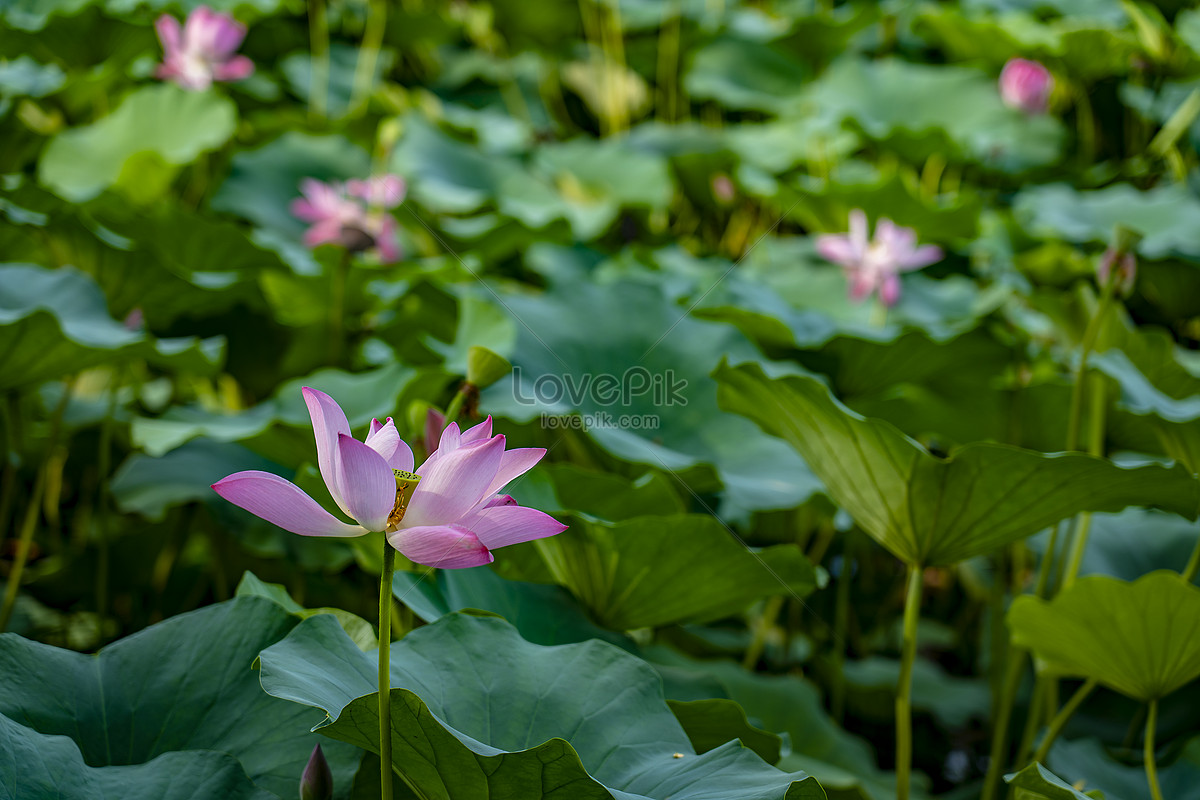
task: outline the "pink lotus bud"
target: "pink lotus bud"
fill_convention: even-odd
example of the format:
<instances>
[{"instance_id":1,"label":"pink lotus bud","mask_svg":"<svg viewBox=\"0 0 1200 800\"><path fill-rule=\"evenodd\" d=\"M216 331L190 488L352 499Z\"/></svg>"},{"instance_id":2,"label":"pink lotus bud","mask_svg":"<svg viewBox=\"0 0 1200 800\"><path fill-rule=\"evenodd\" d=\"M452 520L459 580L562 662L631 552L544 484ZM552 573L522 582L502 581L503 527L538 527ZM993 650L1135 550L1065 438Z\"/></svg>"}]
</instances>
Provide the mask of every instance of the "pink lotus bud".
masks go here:
<instances>
[{"instance_id":1,"label":"pink lotus bud","mask_svg":"<svg viewBox=\"0 0 1200 800\"><path fill-rule=\"evenodd\" d=\"M729 176L724 173L719 173L713 176L711 183L712 191L715 198L721 205L728 205L735 199L736 193L736 188Z\"/></svg>"},{"instance_id":2,"label":"pink lotus bud","mask_svg":"<svg viewBox=\"0 0 1200 800\"><path fill-rule=\"evenodd\" d=\"M1047 69L1037 62L1019 58L1015 58L1008 61L1003 68L999 80L999 89L1002 100L1009 107L1023 111L1028 114L1040 114L1047 110L1049 97L1055 82Z\"/></svg>"},{"instance_id":3,"label":"pink lotus bud","mask_svg":"<svg viewBox=\"0 0 1200 800\"><path fill-rule=\"evenodd\" d=\"M331 800L333 793L333 781L332 774L319 743L314 749L300 779L300 800Z\"/></svg>"},{"instance_id":4,"label":"pink lotus bud","mask_svg":"<svg viewBox=\"0 0 1200 800\"><path fill-rule=\"evenodd\" d=\"M127 314L123 321L123 325L128 331L141 332L144 328L144 315L141 308L136 307Z\"/></svg>"},{"instance_id":5,"label":"pink lotus bud","mask_svg":"<svg viewBox=\"0 0 1200 800\"><path fill-rule=\"evenodd\" d=\"M1136 256L1131 252L1126 252L1118 258L1117 253L1113 248L1109 248L1103 254L1097 268L1097 277L1101 286L1107 284L1110 279L1115 281L1113 287L1114 295L1121 297L1128 297L1132 292L1137 273ZM1114 263L1117 271L1116 275L1111 277Z\"/></svg>"}]
</instances>

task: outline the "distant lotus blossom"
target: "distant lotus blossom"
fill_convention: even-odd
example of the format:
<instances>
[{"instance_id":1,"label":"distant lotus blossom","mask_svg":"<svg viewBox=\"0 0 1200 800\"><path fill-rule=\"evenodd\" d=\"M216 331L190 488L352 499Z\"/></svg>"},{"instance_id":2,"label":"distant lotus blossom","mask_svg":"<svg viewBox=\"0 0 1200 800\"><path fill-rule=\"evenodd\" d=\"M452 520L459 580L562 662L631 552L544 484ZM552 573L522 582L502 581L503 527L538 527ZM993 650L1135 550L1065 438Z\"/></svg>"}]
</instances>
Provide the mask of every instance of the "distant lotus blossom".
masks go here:
<instances>
[{"instance_id":1,"label":"distant lotus blossom","mask_svg":"<svg viewBox=\"0 0 1200 800\"><path fill-rule=\"evenodd\" d=\"M404 179L390 174L363 180L351 180L345 183L305 179L301 184L302 197L292 202L291 213L311 225L302 239L309 248L328 243L337 244L352 252L376 251L383 263L392 263L400 258L396 221L386 210L397 206L405 196Z\"/></svg>"},{"instance_id":2,"label":"distant lotus blossom","mask_svg":"<svg viewBox=\"0 0 1200 800\"><path fill-rule=\"evenodd\" d=\"M183 26L171 15L162 15L155 21L155 27L164 51L164 58L156 73L160 79L173 81L181 87L191 90L206 90L215 81L237 81L247 77L254 72L254 63L245 56L235 54L246 34L246 28L227 14L214 11L205 6L200 6L191 13Z\"/></svg>"},{"instance_id":3,"label":"distant lotus blossom","mask_svg":"<svg viewBox=\"0 0 1200 800\"><path fill-rule=\"evenodd\" d=\"M882 302L890 307L898 301L900 294L900 273L919 269L941 260L943 256L942 249L932 245L917 246L916 232L912 229L898 226L889 219L880 217L872 240L868 240L868 219L863 211L856 209L849 214L849 233L844 235L822 235L817 238L816 249L821 256L842 266L849 282L849 296L859 302L877 291Z\"/></svg>"},{"instance_id":4,"label":"distant lotus blossom","mask_svg":"<svg viewBox=\"0 0 1200 800\"><path fill-rule=\"evenodd\" d=\"M211 486L224 499L288 531L305 536L353 537L382 530L393 547L414 562L442 568L467 568L491 562L493 549L558 534L567 527L541 511L517 505L511 496L499 494L504 486L533 467L547 452L541 448L505 449L505 436L492 434L492 418L462 432L454 422L441 432L437 448L414 473L414 452L400 437L391 418L382 424L373 419L366 441L355 440L342 410L328 394L306 387L302 390L314 429L319 470L336 505L356 523L340 521L294 484L266 471L246 471L232 474Z\"/></svg>"},{"instance_id":5,"label":"distant lotus blossom","mask_svg":"<svg viewBox=\"0 0 1200 800\"><path fill-rule=\"evenodd\" d=\"M1003 68L999 80L999 89L1002 100L1009 107L1023 111L1028 114L1040 114L1047 110L1049 97L1054 85L1053 77L1045 67L1034 61L1019 58L1015 58L1008 61Z\"/></svg>"},{"instance_id":6,"label":"distant lotus blossom","mask_svg":"<svg viewBox=\"0 0 1200 800\"><path fill-rule=\"evenodd\" d=\"M1125 297L1131 295L1136 278L1137 268L1136 256L1131 252L1126 252L1118 260L1116 252L1113 248L1108 248L1102 256L1097 268L1097 275L1100 285L1104 286L1110 279L1110 275L1115 265L1116 273L1113 291L1116 296Z\"/></svg>"}]
</instances>

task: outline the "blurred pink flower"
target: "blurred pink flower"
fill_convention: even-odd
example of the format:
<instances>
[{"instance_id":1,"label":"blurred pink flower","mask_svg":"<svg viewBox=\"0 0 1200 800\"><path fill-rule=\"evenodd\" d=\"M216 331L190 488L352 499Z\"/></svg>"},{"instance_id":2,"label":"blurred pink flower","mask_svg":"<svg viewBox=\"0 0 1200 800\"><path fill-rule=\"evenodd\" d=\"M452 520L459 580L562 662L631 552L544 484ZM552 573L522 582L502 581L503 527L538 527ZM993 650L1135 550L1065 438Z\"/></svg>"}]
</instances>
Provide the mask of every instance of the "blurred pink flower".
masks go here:
<instances>
[{"instance_id":1,"label":"blurred pink flower","mask_svg":"<svg viewBox=\"0 0 1200 800\"><path fill-rule=\"evenodd\" d=\"M999 88L1002 101L1009 107L1023 111L1028 114L1040 114L1047 110L1049 97L1054 85L1053 78L1045 67L1034 61L1019 58L1015 58L1008 61L1003 68L999 80Z\"/></svg>"},{"instance_id":2,"label":"blurred pink flower","mask_svg":"<svg viewBox=\"0 0 1200 800\"><path fill-rule=\"evenodd\" d=\"M893 306L900 297L899 273L919 269L942 259L943 251L934 245L917 246L916 232L912 229L898 226L889 219L880 217L872 240L868 240L868 220L863 210L855 209L849 215L849 233L844 235L822 235L817 237L816 246L817 252L826 259L842 266L849 282L849 296L856 301L861 301L876 291L885 306Z\"/></svg>"},{"instance_id":3,"label":"blurred pink flower","mask_svg":"<svg viewBox=\"0 0 1200 800\"><path fill-rule=\"evenodd\" d=\"M336 518L293 483L268 472L248 471L232 474L211 486L221 497L284 529L305 536L351 537L384 530L390 544L412 561L440 568L464 568L490 563L493 549L558 534L567 527L541 511L517 505L510 496L498 494L504 486L533 467L546 454L544 448L505 449L505 436L492 436L491 418L462 433L454 422L441 433L438 448L415 472L420 478L414 489L401 490L404 474L413 472L413 451L400 437L391 418L382 424L374 419L364 443L352 437L346 416L334 400L325 393L305 387L303 391L316 438L318 467L334 502L358 524L349 524Z\"/></svg>"},{"instance_id":4,"label":"blurred pink flower","mask_svg":"<svg viewBox=\"0 0 1200 800\"><path fill-rule=\"evenodd\" d=\"M210 87L213 81L236 81L248 77L255 70L250 58L235 54L246 33L246 28L227 14L213 11L204 5L191 12L182 28L177 20L169 15L162 15L155 21L155 27L164 51L164 58L156 73L160 79L171 80L183 88L191 90L204 90Z\"/></svg>"},{"instance_id":5,"label":"blurred pink flower","mask_svg":"<svg viewBox=\"0 0 1200 800\"><path fill-rule=\"evenodd\" d=\"M353 252L376 250L382 263L392 263L400 258L396 221L386 211L402 202L405 192L404 179L390 174L370 178L366 181L352 180L345 183L305 179L301 184L302 197L292 201L291 210L293 215L311 224L302 241L310 248L326 243L335 243Z\"/></svg>"}]
</instances>

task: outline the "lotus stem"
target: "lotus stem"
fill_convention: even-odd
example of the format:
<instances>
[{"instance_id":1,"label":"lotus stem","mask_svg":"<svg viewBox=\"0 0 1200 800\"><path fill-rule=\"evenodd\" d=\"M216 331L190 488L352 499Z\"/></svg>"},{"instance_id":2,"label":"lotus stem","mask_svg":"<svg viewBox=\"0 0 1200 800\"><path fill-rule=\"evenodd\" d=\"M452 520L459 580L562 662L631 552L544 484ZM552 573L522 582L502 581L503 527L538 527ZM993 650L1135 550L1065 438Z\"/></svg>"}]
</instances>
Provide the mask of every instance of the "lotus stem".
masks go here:
<instances>
[{"instance_id":1,"label":"lotus stem","mask_svg":"<svg viewBox=\"0 0 1200 800\"><path fill-rule=\"evenodd\" d=\"M360 112L367 102L374 79L379 55L382 47L386 27L387 11L387 4L378 0L369 0L367 7L367 17L361 46L358 54L353 81L350 113Z\"/></svg>"},{"instance_id":2,"label":"lotus stem","mask_svg":"<svg viewBox=\"0 0 1200 800\"><path fill-rule=\"evenodd\" d=\"M1079 687L1066 704L1060 709L1051 722L1044 737L1033 756L1033 761L1043 763L1053 744L1071 717L1083 702L1097 686L1097 680L1089 679Z\"/></svg>"},{"instance_id":3,"label":"lotus stem","mask_svg":"<svg viewBox=\"0 0 1200 800\"><path fill-rule=\"evenodd\" d=\"M330 63L329 56L329 32L325 4L325 0L309 0L309 11L308 15L311 53L310 62L309 99L309 112L311 117L318 120L324 119L327 115L327 100Z\"/></svg>"},{"instance_id":4,"label":"lotus stem","mask_svg":"<svg viewBox=\"0 0 1200 800\"><path fill-rule=\"evenodd\" d=\"M916 655L918 626L922 587L922 569L915 565L909 565L907 587L904 608L904 620L899 682L895 706L897 743L896 756L897 800L908 800L910 791L912 752L912 730L911 707L912 675Z\"/></svg>"},{"instance_id":5,"label":"lotus stem","mask_svg":"<svg viewBox=\"0 0 1200 800\"><path fill-rule=\"evenodd\" d=\"M846 656L849 619L851 581L853 576L853 563L852 532L847 531L843 541L842 565L836 591L834 627L834 669L833 680L830 690L830 705L831 715L838 724L843 723L846 691L844 668Z\"/></svg>"},{"instance_id":6,"label":"lotus stem","mask_svg":"<svg viewBox=\"0 0 1200 800\"><path fill-rule=\"evenodd\" d=\"M1200 570L1200 537L1198 537L1197 542L1192 552L1187 565L1181 575L1185 583L1191 584Z\"/></svg>"},{"instance_id":7,"label":"lotus stem","mask_svg":"<svg viewBox=\"0 0 1200 800\"><path fill-rule=\"evenodd\" d=\"M1157 718L1158 702L1155 698L1149 702L1149 708L1145 731L1144 744L1144 763L1149 789L1153 800L1163 800L1158 778L1155 757L1155 733Z\"/></svg>"},{"instance_id":8,"label":"lotus stem","mask_svg":"<svg viewBox=\"0 0 1200 800\"><path fill-rule=\"evenodd\" d=\"M392 800L392 779L393 775L390 688L390 660L392 585L395 566L395 550L384 536L383 568L380 581L379 626L378 702L381 796L382 800Z\"/></svg>"},{"instance_id":9,"label":"lotus stem","mask_svg":"<svg viewBox=\"0 0 1200 800\"><path fill-rule=\"evenodd\" d=\"M63 415L72 392L73 380L69 380L64 383L63 394L52 416L46 450L43 462L37 474L20 532L17 549L12 569L9 575L3 602L0 606L0 632L6 630L11 619L23 574L31 549L34 530L38 519L38 511L44 495L49 471L56 454Z\"/></svg>"},{"instance_id":10,"label":"lotus stem","mask_svg":"<svg viewBox=\"0 0 1200 800\"><path fill-rule=\"evenodd\" d=\"M1026 651L1011 645L1007 658L1007 666L1001 696L997 704L997 716L993 730L990 757L980 800L993 800L999 783L1000 774L1005 766L1008 738L1008 731L1017 690L1022 676Z\"/></svg>"},{"instance_id":11,"label":"lotus stem","mask_svg":"<svg viewBox=\"0 0 1200 800\"><path fill-rule=\"evenodd\" d=\"M774 625L782 608L784 599L783 595L776 595L767 599L757 625L751 642L744 656L742 664L747 670L752 670L764 651L767 636Z\"/></svg>"}]
</instances>

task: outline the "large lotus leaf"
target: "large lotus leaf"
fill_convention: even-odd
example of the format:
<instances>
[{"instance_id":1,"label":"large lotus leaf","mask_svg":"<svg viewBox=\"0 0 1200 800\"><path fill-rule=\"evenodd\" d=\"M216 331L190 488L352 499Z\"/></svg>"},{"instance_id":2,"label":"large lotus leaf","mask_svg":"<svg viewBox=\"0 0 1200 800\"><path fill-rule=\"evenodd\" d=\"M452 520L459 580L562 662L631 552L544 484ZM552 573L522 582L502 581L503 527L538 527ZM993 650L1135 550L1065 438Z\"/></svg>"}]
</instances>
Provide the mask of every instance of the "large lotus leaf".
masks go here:
<instances>
[{"instance_id":1,"label":"large lotus leaf","mask_svg":"<svg viewBox=\"0 0 1200 800\"><path fill-rule=\"evenodd\" d=\"M980 196L968 191L956 192L952 199L925 197L913 184L897 173L891 174L853 162L827 178L821 179L805 176L781 184L777 200L784 204L788 214L810 231L843 232L847 229L850 211L862 209L873 222L884 216L905 227L914 228L922 242L949 244L977 237L983 204Z\"/></svg>"},{"instance_id":2,"label":"large lotus leaf","mask_svg":"<svg viewBox=\"0 0 1200 800\"><path fill-rule=\"evenodd\" d=\"M664 516L683 513L685 509L675 484L659 472L648 472L632 482L613 473L587 469L569 463L542 464L507 489L522 505L537 508L551 514L576 512L607 521L619 521L641 516Z\"/></svg>"},{"instance_id":3,"label":"large lotus leaf","mask_svg":"<svg viewBox=\"0 0 1200 800\"><path fill-rule=\"evenodd\" d=\"M234 103L215 92L188 92L169 83L139 89L129 95L113 113L91 125L70 129L58 135L45 149L39 163L39 181L66 199L78 203L93 198L118 181L129 160L149 152L169 165L179 166L188 164L202 153L219 148L233 135L237 119Z\"/></svg>"},{"instance_id":4,"label":"large lotus leaf","mask_svg":"<svg viewBox=\"0 0 1200 800\"><path fill-rule=\"evenodd\" d=\"M723 354L745 358L755 357L753 346L729 326L694 320L656 285L622 281L599 287L587 281L582 269L568 263L570 252L540 247L537 258L554 259L552 287L542 294L504 294L502 304L518 325L518 344L507 355L516 368L512 380L500 382L482 393L482 409L521 421L568 414L581 414L593 439L617 457L670 472L711 464L726 489L721 512L790 507L806 499L818 485L801 461L783 442L759 434L747 421L721 411L716 405L715 386L708 374L714 359ZM629 391L612 394L612 388L623 384Z\"/></svg>"},{"instance_id":5,"label":"large lotus leaf","mask_svg":"<svg viewBox=\"0 0 1200 800\"><path fill-rule=\"evenodd\" d=\"M169 509L179 504L216 499L210 487L213 483L234 472L250 469L281 473L279 466L236 444L197 438L162 456L154 456L137 453L131 455L114 473L110 488L117 506L121 511L138 513L152 520L163 520Z\"/></svg>"},{"instance_id":6,"label":"large lotus leaf","mask_svg":"<svg viewBox=\"0 0 1200 800\"><path fill-rule=\"evenodd\" d=\"M454 611L474 609L497 614L511 623L525 640L536 644L553 645L601 639L627 649L632 647L630 640L596 625L570 593L558 586L504 579L489 569L438 570L432 578L426 569L420 574L398 571L393 579L393 595L426 622L432 622Z\"/></svg>"},{"instance_id":7,"label":"large lotus leaf","mask_svg":"<svg viewBox=\"0 0 1200 800\"><path fill-rule=\"evenodd\" d=\"M984 61L999 66L1017 53L1040 62L1064 66L1069 75L1089 81L1128 72L1131 58L1141 50L1135 33L1126 27L1127 21L1118 7L1115 17L1102 22L1088 14L1094 4L1087 4L1069 16L1045 21L1030 13L1012 10L1000 15L964 13L962 6L923 6L914 24L915 30L925 38L933 40L954 61Z\"/></svg>"},{"instance_id":8,"label":"large lotus leaf","mask_svg":"<svg viewBox=\"0 0 1200 800\"><path fill-rule=\"evenodd\" d=\"M202 318L226 312L237 304L252 308L264 305L257 287L258 271L285 268L276 255L253 244L240 227L170 207L156 213L97 213L102 233L87 228L85 221L65 220L60 216L45 230L57 257L90 274L103 289L111 310L120 318L136 307L141 310L148 326L157 330L182 317Z\"/></svg>"},{"instance_id":9,"label":"large lotus leaf","mask_svg":"<svg viewBox=\"0 0 1200 800\"><path fill-rule=\"evenodd\" d=\"M1065 132L1060 122L1046 115L1030 117L1003 105L992 77L975 69L892 60L866 61L846 56L834 64L804 92L800 107L832 119L852 121L869 137L888 142L910 158L922 159L937 152L952 160L975 162L994 169L1013 172L1054 164L1060 156Z\"/></svg>"},{"instance_id":10,"label":"large lotus leaf","mask_svg":"<svg viewBox=\"0 0 1200 800\"><path fill-rule=\"evenodd\" d=\"M691 56L692 61L685 78L685 87L689 95L695 100L713 100L730 109L749 109L776 113L793 105L805 84L809 70L791 55L769 44L724 36L695 50Z\"/></svg>"},{"instance_id":11,"label":"large lotus leaf","mask_svg":"<svg viewBox=\"0 0 1200 800\"><path fill-rule=\"evenodd\" d=\"M43 97L56 91L63 86L66 77L62 69L56 64L41 64L26 54L17 58L0 62L0 97L28 96Z\"/></svg>"},{"instance_id":12,"label":"large lotus leaf","mask_svg":"<svg viewBox=\"0 0 1200 800\"><path fill-rule=\"evenodd\" d=\"M782 738L752 725L748 720L745 712L736 702L722 698L684 701L668 700L668 705L685 731L692 745L698 754L703 754L736 738L769 764L776 764L781 757Z\"/></svg>"},{"instance_id":13,"label":"large lotus leaf","mask_svg":"<svg viewBox=\"0 0 1200 800\"><path fill-rule=\"evenodd\" d=\"M672 185L665 158L638 150L619 140L592 141L584 139L539 147L532 166L527 167L512 157L488 153L450 137L416 115L405 118L405 133L392 155L391 169L410 177L414 196L423 206L439 212L464 213L491 207L533 229L541 229L558 220L567 220L577 238L585 240L599 236L613 223L622 207L664 207L672 197Z\"/></svg>"},{"instance_id":14,"label":"large lotus leaf","mask_svg":"<svg viewBox=\"0 0 1200 800\"><path fill-rule=\"evenodd\" d=\"M655 261L661 268L689 275L684 296L694 297L694 316L732 323L768 353L820 347L839 335L871 342L890 343L910 328L916 328L935 341L945 341L977 326L980 319L992 310L1002 295L996 292L981 292L972 281L959 276L935 280L919 274L904 276L902 297L888 312L886 323L880 324L872 303L853 302L848 296L848 285L841 269L816 257L812 239L782 239L772 242L765 241L734 271L732 263L721 259L699 260L676 249L666 249L655 254Z\"/></svg>"},{"instance_id":15,"label":"large lotus leaf","mask_svg":"<svg viewBox=\"0 0 1200 800\"><path fill-rule=\"evenodd\" d=\"M887 423L858 416L833 399L824 384L814 378L796 375L772 380L755 363L733 367L723 365L717 369L722 406L749 416L769 431L784 436L822 478L830 494L875 539L909 565L951 564L998 548L1082 511L1118 511L1129 505L1156 506L1195 519L1200 486L1184 467L1144 466L1124 469L1102 459L1078 453L1048 455L997 444L970 444L952 451L946 459L935 456Z\"/></svg>"},{"instance_id":16,"label":"large lotus leaf","mask_svg":"<svg viewBox=\"0 0 1200 800\"><path fill-rule=\"evenodd\" d=\"M52 270L26 264L0 264L0 350L6 367L0 374L0 389L33 385L103 363L140 358L165 366L190 372L209 373L217 367L223 352L223 342L219 339L198 340L193 338L154 339L143 333L131 331L109 316L104 295L90 277L68 267Z\"/></svg>"},{"instance_id":17,"label":"large lotus leaf","mask_svg":"<svg viewBox=\"0 0 1200 800\"><path fill-rule=\"evenodd\" d=\"M1136 251L1152 260L1176 256L1200 259L1200 202L1184 184L1169 184L1141 191L1128 184L1118 184L1090 191L1080 191L1064 184L1054 184L1025 189L1014 199L1014 216L1032 236L1059 238L1070 242L1103 245L1111 241L1115 226L1122 225L1143 234Z\"/></svg>"},{"instance_id":18,"label":"large lotus leaf","mask_svg":"<svg viewBox=\"0 0 1200 800\"><path fill-rule=\"evenodd\" d=\"M393 645L391 657L393 762L395 769L420 796L441 799L482 796L587 800L624 800L736 796L748 800L825 798L816 781L802 773L784 774L734 742L698 756L663 699L660 681L648 664L601 641L545 647L525 642L504 620L456 614L413 632ZM329 721L318 729L326 735L378 752L377 659L355 647L333 620L323 615L302 622L291 636L261 654L263 688L270 694L325 710Z\"/></svg>"},{"instance_id":19,"label":"large lotus leaf","mask_svg":"<svg viewBox=\"0 0 1200 800\"><path fill-rule=\"evenodd\" d=\"M1178 573L1158 570L1130 583L1103 576L1083 577L1049 602L1027 594L1016 599L1009 610L1008 622L1015 642L1033 652L1047 670L1057 674L1092 678L1135 699L1146 701L1160 698L1200 676L1200 588L1184 583Z\"/></svg>"},{"instance_id":20,"label":"large lotus leaf","mask_svg":"<svg viewBox=\"0 0 1200 800\"><path fill-rule=\"evenodd\" d=\"M870 746L837 725L826 713L820 693L812 683L798 676L767 675L749 671L731 661L693 659L664 646L650 646L644 656L658 668L664 679L668 699L731 698L744 710L750 722L758 728L787 735L791 753L785 754L780 764L783 769L802 770L816 776L824 788L837 798L862 798L866 800L892 800L896 794L894 778L876 767Z\"/></svg>"},{"instance_id":21,"label":"large lotus leaf","mask_svg":"<svg viewBox=\"0 0 1200 800\"><path fill-rule=\"evenodd\" d=\"M554 581L570 589L597 622L616 631L717 619L738 613L755 600L774 595L807 596L817 585L816 570L795 545L781 545L751 551L721 523L709 515L680 515L668 517L644 517L612 524L577 519L567 532L535 543Z\"/></svg>"},{"instance_id":22,"label":"large lotus leaf","mask_svg":"<svg viewBox=\"0 0 1200 800\"><path fill-rule=\"evenodd\" d=\"M1194 524L1173 515L1146 509L1130 508L1117 514L1097 514L1092 516L1087 547L1083 553L1079 575L1105 575L1128 581L1132 581L1154 570L1176 569L1186 564L1200 534ZM1038 535L1027 542L1031 549L1043 556L1047 544L1046 536ZM1065 558L1064 543L1060 535L1059 557Z\"/></svg>"},{"instance_id":23,"label":"large lotus leaf","mask_svg":"<svg viewBox=\"0 0 1200 800\"><path fill-rule=\"evenodd\" d=\"M1071 786L1038 763L1033 763L1016 773L1005 776L1005 780L1014 790L1016 800L1098 800L1103 800L1104 796L1096 792L1085 793Z\"/></svg>"},{"instance_id":24,"label":"large lotus leaf","mask_svg":"<svg viewBox=\"0 0 1200 800\"><path fill-rule=\"evenodd\" d=\"M93 766L86 763L75 743L69 737L43 734L0 715L0 796L7 798L61 798L68 800L269 800L275 796L255 786L246 775L237 759L227 754L209 751L167 752L145 763L125 766Z\"/></svg>"},{"instance_id":25,"label":"large lotus leaf","mask_svg":"<svg viewBox=\"0 0 1200 800\"><path fill-rule=\"evenodd\" d=\"M298 621L270 600L246 597L180 615L108 646L95 655L85 655L32 642L14 634L0 634L0 669L6 677L0 684L0 713L44 734L71 736L87 765L94 767L137 765L176 751L216 751L233 755L256 785L282 797L292 797L315 741L310 732L312 713L263 694L251 665L260 651L286 635ZM336 746L325 749L338 786L348 787L360 754L352 748Z\"/></svg>"},{"instance_id":26,"label":"large lotus leaf","mask_svg":"<svg viewBox=\"0 0 1200 800\"><path fill-rule=\"evenodd\" d=\"M94 4L98 0L8 0L0 4L0 14L6 24L16 29L26 31L38 31L45 27L52 17L57 15L70 16L77 14L84 8Z\"/></svg>"},{"instance_id":27,"label":"large lotus leaf","mask_svg":"<svg viewBox=\"0 0 1200 800\"><path fill-rule=\"evenodd\" d=\"M233 158L230 173L213 198L211 205L216 210L237 214L262 227L289 237L299 237L306 225L290 213L289 204L300 195L300 184L306 177L326 181L365 177L370 167L369 157L365 151L342 136L334 135L312 135L290 130L276 139L256 149L240 152Z\"/></svg>"},{"instance_id":28,"label":"large lotus leaf","mask_svg":"<svg viewBox=\"0 0 1200 800\"><path fill-rule=\"evenodd\" d=\"M352 426L357 429L367 425L373 417L382 420L404 407L397 400L408 389L418 373L397 363L354 374L333 369L322 369L307 376L285 382L271 398L241 413L216 413L199 407L175 406L157 418L136 417L131 428L134 442L152 456L161 456L196 437L206 437L219 442L251 440L268 433L273 426L307 429L307 433L281 444L288 445L278 454L279 463L296 464L316 451L312 449L311 422L300 391L305 385L328 393L339 402Z\"/></svg>"},{"instance_id":29,"label":"large lotus leaf","mask_svg":"<svg viewBox=\"0 0 1200 800\"><path fill-rule=\"evenodd\" d=\"M1140 763L1128 764L1115 759L1100 741L1093 738L1071 740L1059 739L1050 751L1048 762L1057 774L1082 783L1085 789L1101 790L1106 800L1153 800L1148 787L1144 768ZM1193 737L1181 748L1181 752L1170 762L1160 756L1158 775L1163 797L1173 800L1200 800L1200 738Z\"/></svg>"},{"instance_id":30,"label":"large lotus leaf","mask_svg":"<svg viewBox=\"0 0 1200 800\"><path fill-rule=\"evenodd\" d=\"M972 719L985 720L990 710L990 695L987 685L979 679L960 677L946 673L937 663L926 659L917 659L912 666L911 702L914 709L927 712L949 729L964 728ZM874 655L865 658L850 660L843 665L844 679L847 685L847 706L862 718L878 718L883 724L892 719L893 700L899 683L900 663L898 659Z\"/></svg>"}]
</instances>

